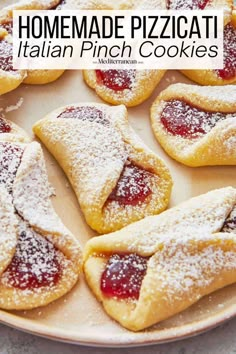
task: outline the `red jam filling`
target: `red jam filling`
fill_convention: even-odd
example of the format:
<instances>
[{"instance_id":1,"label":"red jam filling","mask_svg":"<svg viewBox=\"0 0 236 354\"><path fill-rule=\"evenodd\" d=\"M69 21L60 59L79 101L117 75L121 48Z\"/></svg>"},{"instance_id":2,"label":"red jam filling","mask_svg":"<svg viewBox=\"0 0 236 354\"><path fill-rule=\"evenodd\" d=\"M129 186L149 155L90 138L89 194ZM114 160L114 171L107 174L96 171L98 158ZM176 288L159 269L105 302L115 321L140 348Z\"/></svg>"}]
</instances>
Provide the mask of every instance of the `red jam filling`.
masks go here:
<instances>
[{"instance_id":1,"label":"red jam filling","mask_svg":"<svg viewBox=\"0 0 236 354\"><path fill-rule=\"evenodd\" d=\"M211 0L167 0L167 7L168 9L179 10L196 10L198 9L203 10L210 1Z\"/></svg>"},{"instance_id":2,"label":"red jam filling","mask_svg":"<svg viewBox=\"0 0 236 354\"><path fill-rule=\"evenodd\" d=\"M211 129L215 127L218 122L226 119L233 116L229 114L217 112L207 112L199 109L199 108L191 106L184 101L176 100L172 100L167 102L161 114L161 122L167 131L171 134L175 136L180 136L184 138L197 138L202 135L207 134Z\"/></svg>"},{"instance_id":3,"label":"red jam filling","mask_svg":"<svg viewBox=\"0 0 236 354\"><path fill-rule=\"evenodd\" d=\"M109 122L104 116L102 111L94 107L82 106L80 107L69 107L56 118L63 118L78 119L80 120L100 123L102 124L109 123Z\"/></svg>"},{"instance_id":4,"label":"red jam filling","mask_svg":"<svg viewBox=\"0 0 236 354\"><path fill-rule=\"evenodd\" d=\"M0 184L4 184L9 193L11 193L14 180L19 166L21 162L22 155L24 150L19 146L11 143L3 142L5 143L0 143Z\"/></svg>"},{"instance_id":5,"label":"red jam filling","mask_svg":"<svg viewBox=\"0 0 236 354\"><path fill-rule=\"evenodd\" d=\"M130 70L132 69L128 70L96 70L97 81L100 85L101 84L114 91L122 91L126 89L127 89L131 90L135 78L136 72L136 70Z\"/></svg>"},{"instance_id":6,"label":"red jam filling","mask_svg":"<svg viewBox=\"0 0 236 354\"><path fill-rule=\"evenodd\" d=\"M5 119L0 116L0 133L10 133L11 129L11 126L7 123Z\"/></svg>"},{"instance_id":7,"label":"red jam filling","mask_svg":"<svg viewBox=\"0 0 236 354\"><path fill-rule=\"evenodd\" d=\"M110 195L107 201L116 201L122 205L130 205L135 206L145 201L146 198L151 195L152 191L150 187L150 181L153 176L153 174L131 163L126 164L124 168L116 186Z\"/></svg>"},{"instance_id":8,"label":"red jam filling","mask_svg":"<svg viewBox=\"0 0 236 354\"><path fill-rule=\"evenodd\" d=\"M11 21L9 21L0 25L0 27L5 29L9 34L12 34L13 23L12 19Z\"/></svg>"},{"instance_id":9,"label":"red jam filling","mask_svg":"<svg viewBox=\"0 0 236 354\"><path fill-rule=\"evenodd\" d=\"M13 287L23 290L28 289L28 290L43 287L56 285L61 277L61 268L58 256L58 252L52 244L44 238L32 230L30 228L25 231L21 232L18 241L15 254L12 261L3 275L3 278L7 279L7 284Z\"/></svg>"},{"instance_id":10,"label":"red jam filling","mask_svg":"<svg viewBox=\"0 0 236 354\"><path fill-rule=\"evenodd\" d=\"M6 71L10 72L11 71L15 71L13 68L13 52L12 45L6 41L4 40L0 40L0 69Z\"/></svg>"},{"instance_id":11,"label":"red jam filling","mask_svg":"<svg viewBox=\"0 0 236 354\"><path fill-rule=\"evenodd\" d=\"M227 24L229 25L225 26L224 33L224 68L222 69L216 70L218 76L224 80L228 80L232 79L236 77L236 28L234 28L231 24Z\"/></svg>"},{"instance_id":12,"label":"red jam filling","mask_svg":"<svg viewBox=\"0 0 236 354\"><path fill-rule=\"evenodd\" d=\"M138 299L140 294L141 285L147 269L147 263L148 259L140 256L136 254L122 255L117 254L110 257L102 274L101 281L101 290L105 296L110 297L116 297L120 299L132 298L133 299Z\"/></svg>"}]
</instances>

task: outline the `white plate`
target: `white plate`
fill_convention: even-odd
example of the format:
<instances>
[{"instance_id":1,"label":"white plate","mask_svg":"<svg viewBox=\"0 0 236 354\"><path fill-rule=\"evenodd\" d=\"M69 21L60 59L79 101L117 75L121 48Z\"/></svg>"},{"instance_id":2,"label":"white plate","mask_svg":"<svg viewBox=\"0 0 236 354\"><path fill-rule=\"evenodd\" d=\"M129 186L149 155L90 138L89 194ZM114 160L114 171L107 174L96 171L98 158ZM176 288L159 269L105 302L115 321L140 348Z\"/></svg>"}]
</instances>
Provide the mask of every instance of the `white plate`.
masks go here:
<instances>
[{"instance_id":1,"label":"white plate","mask_svg":"<svg viewBox=\"0 0 236 354\"><path fill-rule=\"evenodd\" d=\"M0 311L0 321L4 323L22 330L53 339L79 344L102 346L128 346L152 344L180 339L209 329L230 318L236 314L236 285L225 288L205 298L184 312L145 331L137 333L133 333L122 328L105 314L101 306L94 298L81 276L80 281L69 294L46 307L29 311L13 312ZM129 110L130 121L137 133L151 149L164 158L172 173L174 185L170 206L175 205L182 201L213 189L230 185L236 187L235 167L217 167L189 168L177 163L167 156L156 141L151 130L149 118L149 110L152 102L160 91L173 82L191 82L177 72L169 71L165 76L150 99L143 104ZM94 92L86 86L79 71L67 71L57 82L43 86L37 86L21 85L18 89L0 97L0 108L4 110L7 118L17 123L32 135L31 128L34 122L43 117L49 112L60 106L76 102L101 102ZM49 153L45 151L46 161L50 180L56 191L56 196L52 199L56 210L66 225L78 238L83 246L95 233L86 225L75 196L63 172ZM1 6L12 3L12 0L2 1Z\"/></svg>"}]
</instances>

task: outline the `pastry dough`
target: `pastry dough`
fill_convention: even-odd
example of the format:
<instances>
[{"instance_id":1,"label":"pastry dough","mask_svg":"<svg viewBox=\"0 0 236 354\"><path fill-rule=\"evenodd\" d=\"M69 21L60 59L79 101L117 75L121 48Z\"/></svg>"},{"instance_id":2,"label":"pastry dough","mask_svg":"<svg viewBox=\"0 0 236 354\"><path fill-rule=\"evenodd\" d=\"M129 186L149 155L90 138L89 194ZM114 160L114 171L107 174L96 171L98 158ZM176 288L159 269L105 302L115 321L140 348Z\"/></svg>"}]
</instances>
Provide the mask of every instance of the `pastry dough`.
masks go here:
<instances>
[{"instance_id":1,"label":"pastry dough","mask_svg":"<svg viewBox=\"0 0 236 354\"><path fill-rule=\"evenodd\" d=\"M158 141L168 154L176 160L188 166L193 167L211 165L236 165L236 86L232 85L225 86L205 87L183 84L175 84L170 86L159 95L155 101L151 109L151 122L154 133Z\"/></svg>"},{"instance_id":2,"label":"pastry dough","mask_svg":"<svg viewBox=\"0 0 236 354\"><path fill-rule=\"evenodd\" d=\"M6 31L5 36L8 41L12 42L12 26L13 10L43 10L50 9L56 6L61 1L57 0L24 0L17 3L4 8L0 12L0 24ZM5 93L14 89L22 82L29 84L46 84L56 80L63 74L64 70L29 70L27 72L22 70L21 81L20 78L17 82L17 86L13 84L13 79L9 80L11 84L7 85L1 85L2 89L4 89L0 93ZM7 78L11 74L7 71ZM17 73L21 71L16 71Z\"/></svg>"},{"instance_id":3,"label":"pastry dough","mask_svg":"<svg viewBox=\"0 0 236 354\"><path fill-rule=\"evenodd\" d=\"M236 281L236 219L234 219L234 230L232 220L230 232L224 230L228 221L228 217L236 207L236 189L229 187L210 192L206 194L191 199L157 216L152 216L124 228L120 231L106 236L95 237L87 243L84 253L84 271L89 286L108 314L126 328L135 331L141 330L168 318L184 310L204 296Z\"/></svg>"},{"instance_id":4,"label":"pastry dough","mask_svg":"<svg viewBox=\"0 0 236 354\"><path fill-rule=\"evenodd\" d=\"M7 259L3 266L0 260L0 307L6 309L12 309L16 310L32 308L45 305L67 293L75 284L81 270L82 255L78 242L62 223L54 211L49 197L50 191L42 151L38 142L28 143L29 139L22 133L21 129L5 120L5 132L0 133L0 174L1 206L0 210L2 235L0 242L0 256L1 254L1 242L4 238L8 240L5 245ZM11 124L11 129L7 128L7 123Z\"/></svg>"},{"instance_id":5,"label":"pastry dough","mask_svg":"<svg viewBox=\"0 0 236 354\"><path fill-rule=\"evenodd\" d=\"M57 9L70 10L112 10L114 6L110 0L61 0L59 5L55 8Z\"/></svg>"},{"instance_id":6,"label":"pastry dough","mask_svg":"<svg viewBox=\"0 0 236 354\"><path fill-rule=\"evenodd\" d=\"M192 80L202 85L219 85L236 84L236 52L235 48L236 38L236 9L232 13L231 22L225 26L224 33L224 68L221 70L180 70L183 74Z\"/></svg>"},{"instance_id":7,"label":"pastry dough","mask_svg":"<svg viewBox=\"0 0 236 354\"><path fill-rule=\"evenodd\" d=\"M91 227L101 233L105 233L117 230L130 223L138 220L146 216L159 213L167 207L170 195L172 183L169 171L162 160L147 148L136 135L128 124L127 113L125 106L110 107L102 104L88 103L81 103L59 108L34 125L33 129L36 135L40 138L62 167L69 179L74 189L87 222Z\"/></svg>"},{"instance_id":8,"label":"pastry dough","mask_svg":"<svg viewBox=\"0 0 236 354\"><path fill-rule=\"evenodd\" d=\"M26 75L26 71L22 70L14 70L12 66L12 54L13 56L12 40L11 36L9 36L5 29L4 29L0 27L0 95L15 89L16 88L22 83Z\"/></svg>"},{"instance_id":9,"label":"pastry dough","mask_svg":"<svg viewBox=\"0 0 236 354\"><path fill-rule=\"evenodd\" d=\"M165 70L136 70L125 70L84 70L83 75L85 82L105 101L114 105L123 104L129 107L138 105L148 99L166 72Z\"/></svg>"},{"instance_id":10,"label":"pastry dough","mask_svg":"<svg viewBox=\"0 0 236 354\"><path fill-rule=\"evenodd\" d=\"M7 62L12 62L12 24L13 10L32 10L61 9L69 10L72 9L86 9L90 10L95 9L111 9L105 2L97 0L61 0L22 0L22 1L4 8L0 11L0 67L1 65L0 74L0 95L15 89L23 82L27 84L46 84L57 80L64 72L64 70L13 70L9 70L9 65L4 64L6 60L2 64L1 58L6 57L7 53Z\"/></svg>"},{"instance_id":11,"label":"pastry dough","mask_svg":"<svg viewBox=\"0 0 236 354\"><path fill-rule=\"evenodd\" d=\"M223 9L225 12L225 17L227 17L229 22L233 4L233 0L175 0L129 0L127 1L121 1L120 5L120 9L124 9L147 10L152 10L156 9L161 10L169 9L174 10L187 10L191 9L193 10L204 9L208 10L213 9Z\"/></svg>"},{"instance_id":12,"label":"pastry dough","mask_svg":"<svg viewBox=\"0 0 236 354\"><path fill-rule=\"evenodd\" d=\"M4 116L0 114L0 142L6 141L9 142L19 142L26 143L30 142L30 140L28 136L22 128L15 124L11 121L7 120Z\"/></svg>"}]
</instances>

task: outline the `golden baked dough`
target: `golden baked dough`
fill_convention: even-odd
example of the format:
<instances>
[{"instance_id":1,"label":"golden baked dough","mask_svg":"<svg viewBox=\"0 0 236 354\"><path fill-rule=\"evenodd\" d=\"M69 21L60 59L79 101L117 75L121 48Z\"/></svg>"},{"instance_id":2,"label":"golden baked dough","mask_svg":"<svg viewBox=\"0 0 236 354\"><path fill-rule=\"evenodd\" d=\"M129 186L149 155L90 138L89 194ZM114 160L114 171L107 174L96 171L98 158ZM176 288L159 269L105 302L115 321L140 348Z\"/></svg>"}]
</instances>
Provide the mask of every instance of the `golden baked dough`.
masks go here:
<instances>
[{"instance_id":1,"label":"golden baked dough","mask_svg":"<svg viewBox=\"0 0 236 354\"><path fill-rule=\"evenodd\" d=\"M170 9L187 10L192 9L196 10L200 9L204 9L208 10L213 9L224 9L225 21L229 23L233 4L233 0L218 0L204 1L198 0L200 1L186 0L125 0L120 0L120 9L124 9L147 10L152 10L157 9L161 10Z\"/></svg>"},{"instance_id":2,"label":"golden baked dough","mask_svg":"<svg viewBox=\"0 0 236 354\"><path fill-rule=\"evenodd\" d=\"M23 0L0 10L0 64L1 62L1 56L6 56L7 53L10 63L12 62L12 49L11 47L4 50L3 41L7 41L8 43L12 43L12 24L13 10L33 10L62 9L68 10L73 9L89 10L98 9L111 9L104 0L87 0L89 1L81 0ZM64 72L64 70L15 70L17 71L0 69L0 95L15 89L22 83L37 85L40 84L46 84L57 80Z\"/></svg>"},{"instance_id":3,"label":"golden baked dough","mask_svg":"<svg viewBox=\"0 0 236 354\"><path fill-rule=\"evenodd\" d=\"M0 26L6 30L6 36L7 40L12 42L12 37L11 39L12 31L12 26L13 10L44 10L53 8L60 3L60 0L23 0L11 5L4 8L0 11ZM11 85L4 85L3 92L0 93L5 93L10 91L16 88L22 82L29 84L46 84L56 80L58 78L63 74L64 70L30 70L28 71L23 71L24 75L22 81L18 80L18 84L13 85L13 82L11 78ZM7 76L9 77L9 72L7 72ZM17 73L20 71L16 71Z\"/></svg>"},{"instance_id":4,"label":"golden baked dough","mask_svg":"<svg viewBox=\"0 0 236 354\"><path fill-rule=\"evenodd\" d=\"M79 243L65 227L54 211L50 199L50 190L42 151L40 146L37 142L30 143L25 133L15 125L1 118L0 125L1 130L0 139L0 202L1 226L0 255L0 308L19 310L46 305L60 297L69 291L77 281L81 268L82 255ZM1 243L5 238L5 255L3 259Z\"/></svg>"},{"instance_id":5,"label":"golden baked dough","mask_svg":"<svg viewBox=\"0 0 236 354\"><path fill-rule=\"evenodd\" d=\"M157 216L152 216L124 228L120 231L112 234L93 238L86 245L84 253L84 270L87 282L96 297L102 304L107 314L113 318L126 328L133 331L141 330L168 318L184 310L204 296L236 281L236 215L231 219L233 209L236 213L236 188L226 187L191 199Z\"/></svg>"},{"instance_id":6,"label":"golden baked dough","mask_svg":"<svg viewBox=\"0 0 236 354\"><path fill-rule=\"evenodd\" d=\"M27 143L31 141L30 139L24 130L17 125L11 121L8 120L4 117L0 115L0 142L6 141L11 142L18 142Z\"/></svg>"},{"instance_id":7,"label":"golden baked dough","mask_svg":"<svg viewBox=\"0 0 236 354\"><path fill-rule=\"evenodd\" d=\"M236 165L236 86L232 85L211 87L182 84L175 84L169 86L166 90L162 91L155 101L151 109L151 122L154 133L158 141L167 153L176 160L188 166L193 167L211 165Z\"/></svg>"},{"instance_id":8,"label":"golden baked dough","mask_svg":"<svg viewBox=\"0 0 236 354\"><path fill-rule=\"evenodd\" d=\"M0 181L0 220L1 218L0 230L0 277L4 271L10 263L14 255L17 242L17 233L16 235L17 220L15 215L13 206L11 200L11 198L4 187L3 187L1 183L1 178Z\"/></svg>"},{"instance_id":9,"label":"golden baked dough","mask_svg":"<svg viewBox=\"0 0 236 354\"><path fill-rule=\"evenodd\" d=\"M43 142L64 170L74 189L88 225L100 233L105 233L117 230L126 225L150 215L159 213L167 207L170 195L172 183L169 171L162 160L146 147L133 131L128 123L127 112L124 106L110 107L106 105L93 103L79 103L57 109L35 124L33 128L34 132Z\"/></svg>"},{"instance_id":10,"label":"golden baked dough","mask_svg":"<svg viewBox=\"0 0 236 354\"><path fill-rule=\"evenodd\" d=\"M110 1L112 0L61 0L59 6L56 8L58 9L69 10L112 10L114 4Z\"/></svg>"},{"instance_id":11,"label":"golden baked dough","mask_svg":"<svg viewBox=\"0 0 236 354\"><path fill-rule=\"evenodd\" d=\"M97 94L100 97L105 101L114 105L123 104L129 107L135 106L140 104L150 97L157 85L165 74L166 70L136 70L98 70L96 75L96 70L83 70L83 76L85 81Z\"/></svg>"},{"instance_id":12,"label":"golden baked dough","mask_svg":"<svg viewBox=\"0 0 236 354\"><path fill-rule=\"evenodd\" d=\"M192 80L202 85L210 85L212 86L217 85L221 85L236 84L236 58L234 49L236 41L236 9L232 13L231 22L226 25L224 31L224 60L225 62L223 70L180 70L183 74ZM232 57L232 51L235 54Z\"/></svg>"}]
</instances>

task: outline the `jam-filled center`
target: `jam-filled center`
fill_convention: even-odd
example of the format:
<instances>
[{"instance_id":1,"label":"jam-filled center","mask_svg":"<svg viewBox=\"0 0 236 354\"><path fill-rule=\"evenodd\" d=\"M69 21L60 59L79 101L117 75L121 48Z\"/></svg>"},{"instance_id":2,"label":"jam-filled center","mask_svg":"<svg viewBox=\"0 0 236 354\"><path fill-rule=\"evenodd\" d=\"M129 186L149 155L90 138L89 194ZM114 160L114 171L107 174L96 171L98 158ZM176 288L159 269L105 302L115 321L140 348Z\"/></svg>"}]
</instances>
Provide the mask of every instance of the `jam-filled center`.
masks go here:
<instances>
[{"instance_id":1,"label":"jam-filled center","mask_svg":"<svg viewBox=\"0 0 236 354\"><path fill-rule=\"evenodd\" d=\"M135 254L122 255L116 254L110 257L102 274L100 286L103 294L108 297L116 297L120 299L127 299L125 298L137 299L139 298L142 282L147 270L147 264L148 258L140 256Z\"/></svg>"},{"instance_id":2,"label":"jam-filled center","mask_svg":"<svg viewBox=\"0 0 236 354\"><path fill-rule=\"evenodd\" d=\"M105 118L103 112L100 110L94 107L85 106L81 106L79 107L69 107L58 116L57 118L74 119L78 119L83 121L87 121L94 122L102 124L108 124L109 120Z\"/></svg>"},{"instance_id":3,"label":"jam-filled center","mask_svg":"<svg viewBox=\"0 0 236 354\"><path fill-rule=\"evenodd\" d=\"M168 9L179 10L199 10L197 9L203 10L211 0L167 0L167 7Z\"/></svg>"},{"instance_id":4,"label":"jam-filled center","mask_svg":"<svg viewBox=\"0 0 236 354\"><path fill-rule=\"evenodd\" d=\"M4 40L0 40L0 69L8 72L15 71L13 68L13 49L12 44Z\"/></svg>"},{"instance_id":5,"label":"jam-filled center","mask_svg":"<svg viewBox=\"0 0 236 354\"><path fill-rule=\"evenodd\" d=\"M3 117L0 116L0 133L10 133L11 131L11 127L6 121Z\"/></svg>"},{"instance_id":6,"label":"jam-filled center","mask_svg":"<svg viewBox=\"0 0 236 354\"><path fill-rule=\"evenodd\" d=\"M57 284L61 276L62 271L59 259L59 253L51 243L31 229L28 228L21 232L19 236L15 254L12 261L3 275L3 281L10 286L23 290L28 289L33 289L48 286L52 286Z\"/></svg>"},{"instance_id":7,"label":"jam-filled center","mask_svg":"<svg viewBox=\"0 0 236 354\"><path fill-rule=\"evenodd\" d=\"M12 188L17 171L20 165L22 156L24 151L19 145L11 143L5 142L1 143L0 144L0 184L4 184L9 193L13 192L12 191Z\"/></svg>"},{"instance_id":8,"label":"jam-filled center","mask_svg":"<svg viewBox=\"0 0 236 354\"><path fill-rule=\"evenodd\" d=\"M196 107L190 105L183 101L179 100L172 100L167 102L161 114L161 122L165 128L167 132L175 136L179 136L185 138L197 138L203 135L208 133L211 129L215 127L217 123L224 120L228 118L236 118L236 113L232 114L223 113L219 112L210 112L204 111Z\"/></svg>"},{"instance_id":9,"label":"jam-filled center","mask_svg":"<svg viewBox=\"0 0 236 354\"><path fill-rule=\"evenodd\" d=\"M128 162L125 166L119 179L116 186L110 195L107 201L116 201L122 205L130 205L134 206L139 204L145 201L147 197L151 195L152 192L151 187L151 181L153 174L137 166L131 162Z\"/></svg>"},{"instance_id":10,"label":"jam-filled center","mask_svg":"<svg viewBox=\"0 0 236 354\"><path fill-rule=\"evenodd\" d=\"M236 28L231 25L233 24L227 24L229 25L225 26L224 33L224 68L219 70L216 70L218 76L223 79L226 80L232 79L236 77Z\"/></svg>"},{"instance_id":11,"label":"jam-filled center","mask_svg":"<svg viewBox=\"0 0 236 354\"><path fill-rule=\"evenodd\" d=\"M132 88L136 73L136 70L115 70L111 69L109 70L96 70L96 75L98 84L101 84L110 89L114 91L122 91L126 89L127 89L131 90Z\"/></svg>"}]
</instances>

